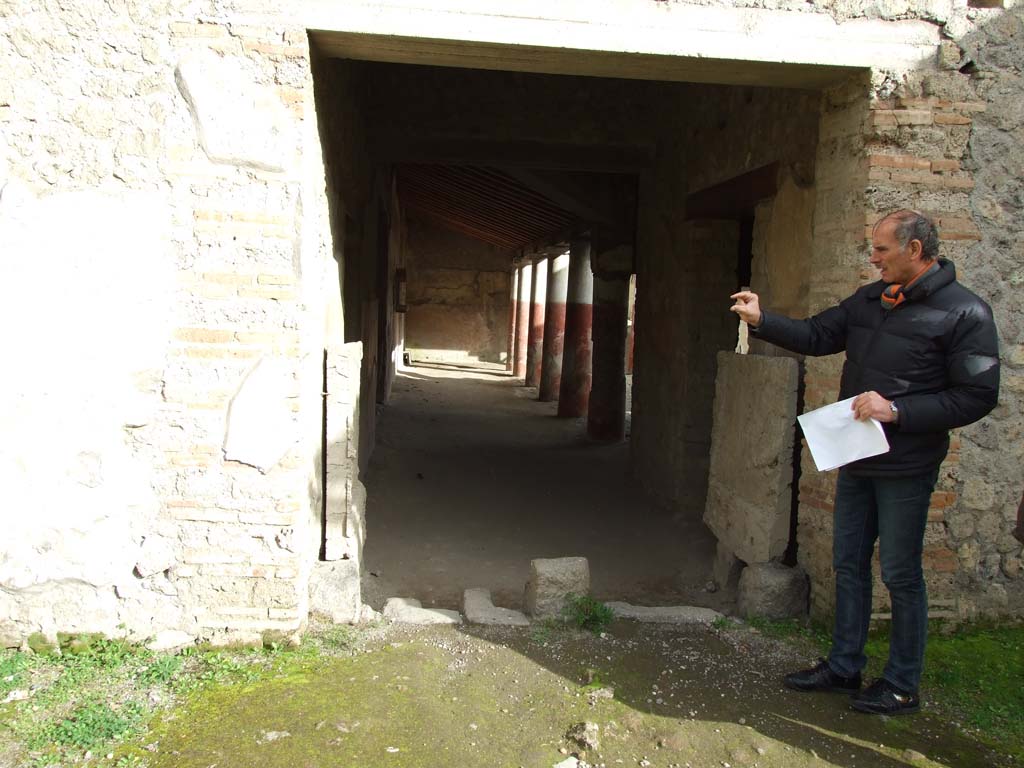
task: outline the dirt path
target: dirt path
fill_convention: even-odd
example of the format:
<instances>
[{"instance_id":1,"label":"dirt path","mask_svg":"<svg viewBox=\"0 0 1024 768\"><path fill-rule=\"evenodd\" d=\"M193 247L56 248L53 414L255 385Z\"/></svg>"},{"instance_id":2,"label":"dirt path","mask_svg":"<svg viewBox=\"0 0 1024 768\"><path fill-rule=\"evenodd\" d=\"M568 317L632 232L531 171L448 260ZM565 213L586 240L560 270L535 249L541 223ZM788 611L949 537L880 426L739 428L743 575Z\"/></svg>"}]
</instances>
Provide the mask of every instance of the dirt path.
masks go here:
<instances>
[{"instance_id":1,"label":"dirt path","mask_svg":"<svg viewBox=\"0 0 1024 768\"><path fill-rule=\"evenodd\" d=\"M398 375L391 403L381 412L377 445L365 480L368 490L366 565L373 575L364 584L365 598L378 609L387 596L416 597L429 606L458 608L464 588L489 587L500 605L519 607L531 558L582 555L589 559L595 596L651 604L680 603L721 607L731 596L705 592L715 543L701 521L679 521L645 498L628 476L628 444L600 445L586 440L582 420L557 419L555 403L538 403L534 388L524 388L501 369L419 366Z\"/></svg>"},{"instance_id":2,"label":"dirt path","mask_svg":"<svg viewBox=\"0 0 1024 768\"><path fill-rule=\"evenodd\" d=\"M781 688L780 674L805 661L791 648L744 628L662 628L617 621L603 636L552 628L386 628L366 647L348 658L308 660L271 680L204 693L148 736L150 764L155 767L359 768L550 768L574 754L591 766L638 766L654 768L757 768L947 766L969 768L1007 765L927 714L895 720L866 716L849 711L844 695L802 695ZM597 724L597 744L586 750L566 738L567 730L581 721Z\"/></svg>"}]
</instances>

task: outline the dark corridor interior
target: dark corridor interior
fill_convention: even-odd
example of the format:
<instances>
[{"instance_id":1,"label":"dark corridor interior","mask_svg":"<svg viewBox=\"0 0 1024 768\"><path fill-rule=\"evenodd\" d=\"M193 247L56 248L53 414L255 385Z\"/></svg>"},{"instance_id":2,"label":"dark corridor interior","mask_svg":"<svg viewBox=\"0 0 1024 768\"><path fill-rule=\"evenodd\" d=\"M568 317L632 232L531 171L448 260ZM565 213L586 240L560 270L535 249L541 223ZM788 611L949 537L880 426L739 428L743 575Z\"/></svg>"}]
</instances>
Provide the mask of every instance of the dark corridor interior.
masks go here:
<instances>
[{"instance_id":1,"label":"dark corridor interior","mask_svg":"<svg viewBox=\"0 0 1024 768\"><path fill-rule=\"evenodd\" d=\"M716 354L736 347L736 323L725 306L730 293L758 278L752 258L764 241L772 201L784 182L806 197L817 141L820 94L808 91L331 60L316 72L328 175L344 205L347 245L341 256L347 340L350 316L359 318L364 358L360 462L367 491L364 598L378 609L388 596L412 597L434 606L459 608L463 589L487 587L500 605L519 608L531 558L586 555L596 596L648 604L685 603L720 607L731 595L711 585L716 541L701 519L707 491ZM624 442L588 440L588 417L556 418L557 402L538 402L538 389L515 376L518 314L531 298L523 270L584 235L588 242L594 308L593 354L598 353L597 282L626 285L613 334L622 334L627 355L613 354L613 377L637 394L633 431ZM787 141L762 141L749 131L752 116L762 118L763 136ZM635 389L624 360L633 365L633 321L637 330ZM609 381L594 363L594 392Z\"/></svg>"},{"instance_id":2,"label":"dark corridor interior","mask_svg":"<svg viewBox=\"0 0 1024 768\"><path fill-rule=\"evenodd\" d=\"M589 558L593 593L598 597L647 604L721 605L726 593L707 591L715 540L701 522L686 524L648 500L628 475L628 443L600 444L586 439L581 420L555 418L556 403L537 402L535 389L524 387L497 365L422 364L400 372L388 407L381 413L377 445L365 479L368 491L365 599L379 609L388 596L416 597L427 606L459 608L464 588L490 588L497 604L520 609L531 558L581 556Z\"/></svg>"}]
</instances>

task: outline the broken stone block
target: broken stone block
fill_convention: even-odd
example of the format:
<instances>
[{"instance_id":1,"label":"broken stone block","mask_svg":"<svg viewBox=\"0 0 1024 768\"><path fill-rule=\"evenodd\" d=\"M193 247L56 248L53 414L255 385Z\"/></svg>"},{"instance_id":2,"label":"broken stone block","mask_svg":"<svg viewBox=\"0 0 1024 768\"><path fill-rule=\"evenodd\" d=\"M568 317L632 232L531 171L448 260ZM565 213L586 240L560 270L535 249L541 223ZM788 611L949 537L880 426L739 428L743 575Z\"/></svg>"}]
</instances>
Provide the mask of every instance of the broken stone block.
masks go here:
<instances>
[{"instance_id":1,"label":"broken stone block","mask_svg":"<svg viewBox=\"0 0 1024 768\"><path fill-rule=\"evenodd\" d=\"M729 552L746 563L763 563L782 556L788 546L791 520L793 443L797 401L798 365L794 359L783 357L767 357L720 352L718 356L709 475L704 521Z\"/></svg>"},{"instance_id":2,"label":"broken stone block","mask_svg":"<svg viewBox=\"0 0 1024 768\"><path fill-rule=\"evenodd\" d=\"M378 621L382 619L382 613L377 611L368 605L364 604L361 609L359 614L358 621L361 623L369 623Z\"/></svg>"},{"instance_id":3,"label":"broken stone block","mask_svg":"<svg viewBox=\"0 0 1024 768\"><path fill-rule=\"evenodd\" d=\"M356 560L338 560L329 562L315 562L309 583L310 599L310 611L327 615L333 623L354 623L360 619L362 604L360 582L360 569Z\"/></svg>"},{"instance_id":4,"label":"broken stone block","mask_svg":"<svg viewBox=\"0 0 1024 768\"><path fill-rule=\"evenodd\" d=\"M809 591L807 574L799 566L789 567L776 563L762 563L751 565L744 569L740 577L738 590L737 611L744 618L784 619L802 616L807 612Z\"/></svg>"},{"instance_id":5,"label":"broken stone block","mask_svg":"<svg viewBox=\"0 0 1024 768\"><path fill-rule=\"evenodd\" d=\"M567 596L571 594L588 595L590 588L589 563L585 557L564 557L566 558L537 559L531 560L531 574L525 588L525 597L524 602L526 613L534 617L562 617Z\"/></svg>"},{"instance_id":6,"label":"broken stone block","mask_svg":"<svg viewBox=\"0 0 1024 768\"><path fill-rule=\"evenodd\" d=\"M297 631L286 631L273 629L263 631L262 636L262 644L265 649L273 649L282 647L297 648L301 643L301 634Z\"/></svg>"},{"instance_id":7,"label":"broken stone block","mask_svg":"<svg viewBox=\"0 0 1024 768\"><path fill-rule=\"evenodd\" d=\"M256 630L247 630L222 628L205 631L200 640L214 648L233 648L240 649L263 648L262 633Z\"/></svg>"},{"instance_id":8,"label":"broken stone block","mask_svg":"<svg viewBox=\"0 0 1024 768\"><path fill-rule=\"evenodd\" d=\"M190 109L203 150L212 162L273 171L283 171L294 154L295 141L288 112L273 88L260 85L231 57L222 57L211 51L195 51L183 56L175 72L176 83Z\"/></svg>"},{"instance_id":9,"label":"broken stone block","mask_svg":"<svg viewBox=\"0 0 1024 768\"><path fill-rule=\"evenodd\" d=\"M506 608L496 607L493 603L490 591L482 588L466 589L464 593L463 609L467 622L471 624L526 626L530 623L528 618L521 612Z\"/></svg>"},{"instance_id":10,"label":"broken stone block","mask_svg":"<svg viewBox=\"0 0 1024 768\"><path fill-rule=\"evenodd\" d=\"M632 605L624 602L610 602L606 605L611 609L616 617L649 623L670 624L709 624L722 617L721 613L712 609L692 606L659 606L653 607Z\"/></svg>"},{"instance_id":11,"label":"broken stone block","mask_svg":"<svg viewBox=\"0 0 1024 768\"><path fill-rule=\"evenodd\" d=\"M145 578L167 570L176 562L171 544L167 539L148 535L141 545L135 568L138 577Z\"/></svg>"},{"instance_id":12,"label":"broken stone block","mask_svg":"<svg viewBox=\"0 0 1024 768\"><path fill-rule=\"evenodd\" d=\"M61 655L78 655L88 653L97 641L104 639L103 633L75 633L57 632L57 642L60 649Z\"/></svg>"},{"instance_id":13,"label":"broken stone block","mask_svg":"<svg viewBox=\"0 0 1024 768\"><path fill-rule=\"evenodd\" d=\"M397 623L422 624L462 624L462 618L459 612L441 609L424 609L420 601L410 598L396 598L387 599L383 612L384 618Z\"/></svg>"},{"instance_id":14,"label":"broken stone block","mask_svg":"<svg viewBox=\"0 0 1024 768\"><path fill-rule=\"evenodd\" d=\"M40 655L56 655L58 652L58 646L56 642L41 632L35 632L30 635L27 640L28 646L33 653Z\"/></svg>"},{"instance_id":15,"label":"broken stone block","mask_svg":"<svg viewBox=\"0 0 1024 768\"><path fill-rule=\"evenodd\" d=\"M19 648L23 645L24 636L18 627L12 622L4 621L0 621L0 650L7 649Z\"/></svg>"},{"instance_id":16,"label":"broken stone block","mask_svg":"<svg viewBox=\"0 0 1024 768\"><path fill-rule=\"evenodd\" d=\"M583 749L589 751L596 751L600 748L599 737L599 724L591 722L581 722L572 726L566 734L566 739Z\"/></svg>"}]
</instances>

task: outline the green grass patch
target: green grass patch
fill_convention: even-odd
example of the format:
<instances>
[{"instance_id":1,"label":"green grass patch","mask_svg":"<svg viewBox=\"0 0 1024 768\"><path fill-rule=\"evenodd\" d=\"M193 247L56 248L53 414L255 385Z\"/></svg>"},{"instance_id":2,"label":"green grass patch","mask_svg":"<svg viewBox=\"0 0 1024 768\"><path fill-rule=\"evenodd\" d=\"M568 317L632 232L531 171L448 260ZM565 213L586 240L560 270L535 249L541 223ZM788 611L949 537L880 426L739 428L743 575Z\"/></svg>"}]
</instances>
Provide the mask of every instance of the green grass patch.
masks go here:
<instances>
[{"instance_id":1,"label":"green grass patch","mask_svg":"<svg viewBox=\"0 0 1024 768\"><path fill-rule=\"evenodd\" d=\"M53 747L73 747L83 751L102 746L131 734L144 722L147 713L144 706L134 701L128 701L116 707L96 697L90 697L77 705L65 716L53 719L45 723L26 738L28 748L41 750Z\"/></svg>"},{"instance_id":2,"label":"green grass patch","mask_svg":"<svg viewBox=\"0 0 1024 768\"><path fill-rule=\"evenodd\" d=\"M996 748L1024 759L1024 627L968 627L951 633L932 632L928 639L922 685L926 699L949 713L961 723L976 732L978 738ZM888 631L873 633L865 649L879 671L888 654Z\"/></svg>"},{"instance_id":3,"label":"green grass patch","mask_svg":"<svg viewBox=\"0 0 1024 768\"><path fill-rule=\"evenodd\" d=\"M97 765L127 768L146 761L138 743L154 715L208 688L244 685L281 675L323 657L346 655L360 642L359 630L346 626L329 626L310 633L299 648L272 642L259 649L202 649L193 647L177 653L156 653L121 639L110 639L95 635L60 635L57 645L47 644L43 653L0 651L0 701L14 689L31 690L31 697L0 706L0 754L14 755L14 764L36 767L82 763L88 751L94 756L114 753L112 760L101 759Z\"/></svg>"},{"instance_id":4,"label":"green grass patch","mask_svg":"<svg viewBox=\"0 0 1024 768\"><path fill-rule=\"evenodd\" d=\"M931 621L921 688L928 707L937 713L959 723L974 732L975 737L997 750L1024 759L1024 627L967 626L953 630L937 621ZM823 627L798 620L779 621L752 619L747 623L766 636L800 645L814 653L825 655L830 645L830 632ZM884 624L870 633L865 650L869 658L867 677L880 675L888 656L889 628Z\"/></svg>"},{"instance_id":5,"label":"green grass patch","mask_svg":"<svg viewBox=\"0 0 1024 768\"><path fill-rule=\"evenodd\" d=\"M139 672L138 681L147 686L164 685L172 681L182 666L182 656L163 655L157 657Z\"/></svg>"},{"instance_id":6,"label":"green grass patch","mask_svg":"<svg viewBox=\"0 0 1024 768\"><path fill-rule=\"evenodd\" d=\"M567 621L578 628L597 634L603 631L610 625L614 618L613 610L600 601L588 595L569 594L566 598L563 614Z\"/></svg>"},{"instance_id":7,"label":"green grass patch","mask_svg":"<svg viewBox=\"0 0 1024 768\"><path fill-rule=\"evenodd\" d=\"M23 687L32 664L33 657L28 654L12 651L1 651L0 656L0 698L4 697L13 690Z\"/></svg>"},{"instance_id":8,"label":"green grass patch","mask_svg":"<svg viewBox=\"0 0 1024 768\"><path fill-rule=\"evenodd\" d=\"M805 641L822 650L827 650L831 641L830 632L823 627L803 620L795 619L772 620L753 618L748 621L749 625L767 637L783 640L798 640Z\"/></svg>"}]
</instances>

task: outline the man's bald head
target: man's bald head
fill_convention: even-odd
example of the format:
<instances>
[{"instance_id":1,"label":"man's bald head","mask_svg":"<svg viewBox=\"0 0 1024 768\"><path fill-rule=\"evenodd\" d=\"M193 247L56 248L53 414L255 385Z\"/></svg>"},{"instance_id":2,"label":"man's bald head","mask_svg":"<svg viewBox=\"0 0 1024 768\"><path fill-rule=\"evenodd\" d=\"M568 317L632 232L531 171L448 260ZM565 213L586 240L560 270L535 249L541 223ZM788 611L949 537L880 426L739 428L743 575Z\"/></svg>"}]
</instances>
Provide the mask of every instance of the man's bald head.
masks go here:
<instances>
[{"instance_id":1,"label":"man's bald head","mask_svg":"<svg viewBox=\"0 0 1024 768\"><path fill-rule=\"evenodd\" d=\"M937 258L939 253L939 240L936 226L932 220L919 212L908 209L901 209L887 215L874 224L876 229L885 222L893 223L893 233L897 241L902 248L906 248L911 241L918 240L921 244L921 258L925 261L931 261Z\"/></svg>"}]
</instances>

